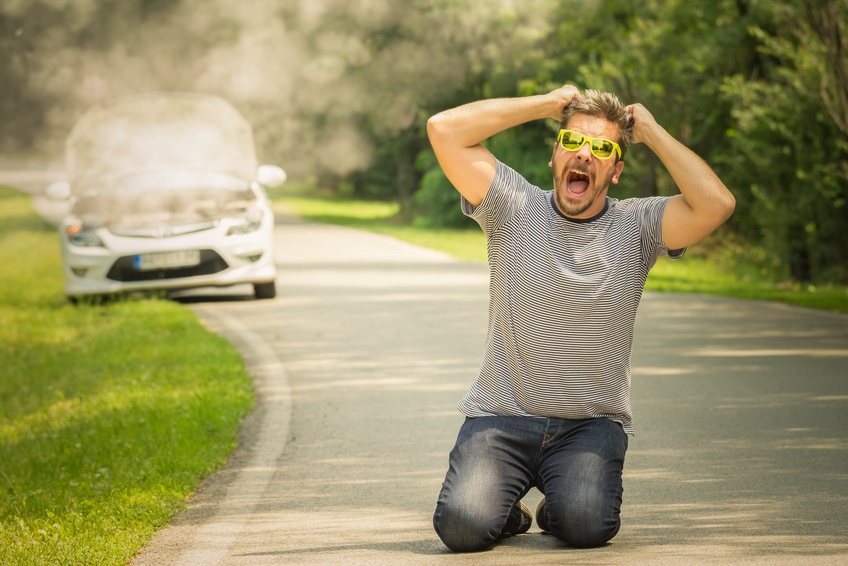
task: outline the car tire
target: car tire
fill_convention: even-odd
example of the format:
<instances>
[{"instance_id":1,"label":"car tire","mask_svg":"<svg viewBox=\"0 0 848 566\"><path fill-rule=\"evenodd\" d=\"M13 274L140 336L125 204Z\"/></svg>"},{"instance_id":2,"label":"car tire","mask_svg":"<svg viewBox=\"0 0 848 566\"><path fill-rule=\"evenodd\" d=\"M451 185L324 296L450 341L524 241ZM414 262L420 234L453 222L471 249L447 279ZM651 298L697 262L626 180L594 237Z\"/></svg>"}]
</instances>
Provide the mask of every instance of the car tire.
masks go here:
<instances>
[{"instance_id":1,"label":"car tire","mask_svg":"<svg viewBox=\"0 0 848 566\"><path fill-rule=\"evenodd\" d=\"M276 295L276 284L275 281L273 281L262 283L253 283L255 297L258 299L273 299Z\"/></svg>"}]
</instances>

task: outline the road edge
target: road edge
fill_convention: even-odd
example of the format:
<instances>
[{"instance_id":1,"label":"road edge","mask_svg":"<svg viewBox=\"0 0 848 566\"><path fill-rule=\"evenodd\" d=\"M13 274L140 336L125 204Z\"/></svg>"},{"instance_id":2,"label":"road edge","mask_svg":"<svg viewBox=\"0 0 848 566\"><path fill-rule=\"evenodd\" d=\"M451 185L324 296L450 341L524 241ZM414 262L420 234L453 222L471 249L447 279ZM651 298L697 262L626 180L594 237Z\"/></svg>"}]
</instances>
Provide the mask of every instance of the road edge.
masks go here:
<instances>
[{"instance_id":1,"label":"road edge","mask_svg":"<svg viewBox=\"0 0 848 566\"><path fill-rule=\"evenodd\" d=\"M193 305L192 309L206 328L228 340L242 355L253 382L257 402L245 421L252 418L257 421L248 427L250 435L240 439L239 447L229 460L240 460L230 471L236 474L226 489L226 494L215 506L214 515L191 534L191 541L183 541L183 547L173 562L182 566L213 566L226 558L231 547L246 526L246 520L261 502L264 493L278 469L278 463L289 440L292 407L290 383L281 360L262 336L245 327L237 318L223 313L213 305ZM136 558L145 564L145 556L157 543L158 533L146 548L141 549Z\"/></svg>"}]
</instances>

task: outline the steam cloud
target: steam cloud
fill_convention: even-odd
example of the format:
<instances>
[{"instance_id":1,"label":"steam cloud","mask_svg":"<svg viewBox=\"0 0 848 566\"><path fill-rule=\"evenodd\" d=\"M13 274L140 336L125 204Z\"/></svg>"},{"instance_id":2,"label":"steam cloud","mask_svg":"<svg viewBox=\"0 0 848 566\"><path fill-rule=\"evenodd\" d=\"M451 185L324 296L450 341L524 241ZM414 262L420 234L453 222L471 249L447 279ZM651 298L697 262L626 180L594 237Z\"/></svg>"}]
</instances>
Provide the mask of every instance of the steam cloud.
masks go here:
<instances>
[{"instance_id":1,"label":"steam cloud","mask_svg":"<svg viewBox=\"0 0 848 566\"><path fill-rule=\"evenodd\" d=\"M229 99L254 127L260 160L279 164L296 177L326 170L342 176L370 165L375 135L391 135L411 125L421 105L444 99L478 66L531 44L547 30L552 0L39 0L5 0L0 9L0 24L12 22L14 41L25 42L27 50L16 50L10 64L27 66L25 92L49 102L35 148L53 157L61 154L63 140L77 118L91 105L125 95L158 90L207 92Z\"/></svg>"}]
</instances>

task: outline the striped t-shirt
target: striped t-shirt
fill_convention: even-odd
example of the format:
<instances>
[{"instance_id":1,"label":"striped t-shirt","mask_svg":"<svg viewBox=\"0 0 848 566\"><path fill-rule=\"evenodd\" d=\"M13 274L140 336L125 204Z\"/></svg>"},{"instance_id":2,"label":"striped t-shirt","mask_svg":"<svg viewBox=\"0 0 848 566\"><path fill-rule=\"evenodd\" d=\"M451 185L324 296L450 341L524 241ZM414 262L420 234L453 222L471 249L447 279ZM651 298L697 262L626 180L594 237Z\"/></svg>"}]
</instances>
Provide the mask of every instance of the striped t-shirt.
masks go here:
<instances>
[{"instance_id":1,"label":"striped t-shirt","mask_svg":"<svg viewBox=\"0 0 848 566\"><path fill-rule=\"evenodd\" d=\"M592 219L570 219L562 215L553 203L553 193L534 186L509 167L498 161L496 175L482 203L475 208L463 198L462 211L479 223L487 237L490 272L489 326L484 357L476 379L457 408L467 416L511 415L577 419L606 417L621 423L627 434L633 434L630 398L630 362L635 316L649 270L660 255L682 256L685 250L668 251L662 240L662 216L669 198L657 197L620 200L608 197L604 211Z\"/></svg>"}]
</instances>

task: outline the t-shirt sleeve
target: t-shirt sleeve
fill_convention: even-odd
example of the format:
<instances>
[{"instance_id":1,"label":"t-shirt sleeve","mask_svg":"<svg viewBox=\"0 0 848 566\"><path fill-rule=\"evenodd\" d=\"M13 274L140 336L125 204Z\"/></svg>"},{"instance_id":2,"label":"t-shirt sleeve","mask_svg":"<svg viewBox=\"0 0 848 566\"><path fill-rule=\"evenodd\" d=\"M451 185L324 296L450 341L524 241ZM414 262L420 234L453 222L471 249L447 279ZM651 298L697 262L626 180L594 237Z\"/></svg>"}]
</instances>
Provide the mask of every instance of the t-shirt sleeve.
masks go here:
<instances>
[{"instance_id":1,"label":"t-shirt sleeve","mask_svg":"<svg viewBox=\"0 0 848 566\"><path fill-rule=\"evenodd\" d=\"M476 208L463 197L461 199L461 208L463 213L476 221L487 235L490 236L495 233L523 210L534 189L538 190L518 173L508 166L497 160L496 165L496 173L483 201Z\"/></svg>"},{"instance_id":2,"label":"t-shirt sleeve","mask_svg":"<svg viewBox=\"0 0 848 566\"><path fill-rule=\"evenodd\" d=\"M674 250L669 250L663 241L662 234L662 224L664 213L670 197L650 197L635 200L637 204L634 208L641 235L641 245L642 257L649 269L654 265L659 257L667 256L673 259L679 259L685 254L686 248Z\"/></svg>"}]
</instances>

